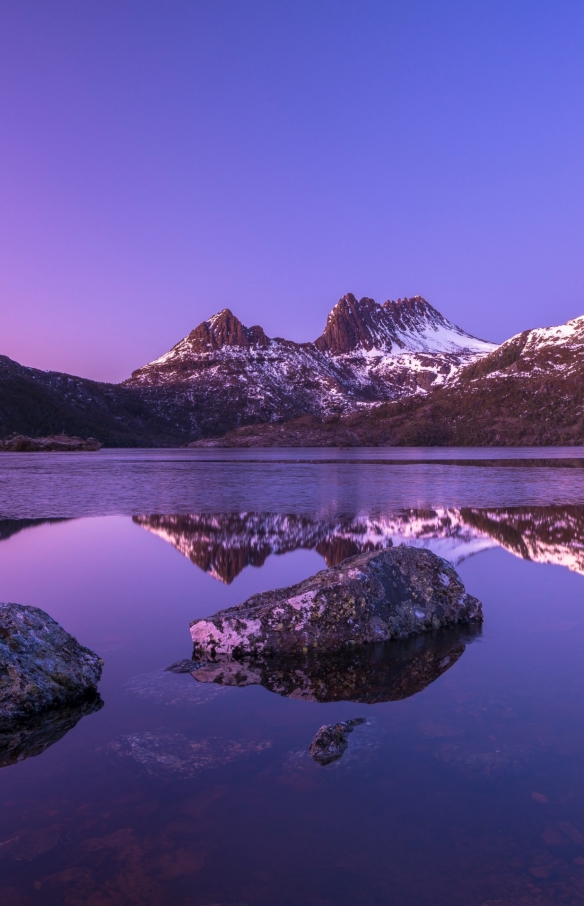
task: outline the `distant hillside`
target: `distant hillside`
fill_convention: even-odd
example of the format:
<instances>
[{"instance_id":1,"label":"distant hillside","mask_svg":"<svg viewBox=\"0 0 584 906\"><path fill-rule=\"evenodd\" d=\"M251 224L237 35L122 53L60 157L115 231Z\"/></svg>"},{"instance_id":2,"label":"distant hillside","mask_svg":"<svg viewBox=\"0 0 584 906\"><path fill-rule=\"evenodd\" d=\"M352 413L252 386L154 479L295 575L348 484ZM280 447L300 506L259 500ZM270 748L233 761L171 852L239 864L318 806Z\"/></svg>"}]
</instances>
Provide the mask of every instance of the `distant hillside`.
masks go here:
<instances>
[{"instance_id":1,"label":"distant hillside","mask_svg":"<svg viewBox=\"0 0 584 906\"><path fill-rule=\"evenodd\" d=\"M194 436L158 413L140 394L120 386L96 382L56 372L46 372L22 366L5 356L0 356L0 438L16 433L37 437L47 435L62 433L84 437L93 436L109 446L166 445L185 442Z\"/></svg>"}]
</instances>

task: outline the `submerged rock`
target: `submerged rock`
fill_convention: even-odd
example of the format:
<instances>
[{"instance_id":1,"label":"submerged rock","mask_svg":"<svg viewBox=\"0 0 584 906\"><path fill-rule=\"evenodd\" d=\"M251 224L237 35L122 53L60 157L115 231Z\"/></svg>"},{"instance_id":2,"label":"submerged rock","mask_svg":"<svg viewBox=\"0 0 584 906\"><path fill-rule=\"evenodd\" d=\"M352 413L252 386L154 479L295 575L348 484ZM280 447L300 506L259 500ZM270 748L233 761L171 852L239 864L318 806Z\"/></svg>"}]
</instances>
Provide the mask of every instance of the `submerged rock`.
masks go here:
<instances>
[{"instance_id":1,"label":"submerged rock","mask_svg":"<svg viewBox=\"0 0 584 906\"><path fill-rule=\"evenodd\" d=\"M100 710L103 706L103 700L96 694L90 698L69 706L65 706L32 715L26 718L14 719L0 721L0 768L19 762L33 756L39 755L66 735L79 721L83 717Z\"/></svg>"},{"instance_id":2,"label":"submerged rock","mask_svg":"<svg viewBox=\"0 0 584 906\"><path fill-rule=\"evenodd\" d=\"M157 731L146 731L140 734L126 735L109 743L108 750L111 754L138 762L150 775L179 775L184 778L195 777L200 771L224 766L238 760L262 753L272 745L270 740L249 741L217 737L193 738L167 728L162 728Z\"/></svg>"},{"instance_id":3,"label":"submerged rock","mask_svg":"<svg viewBox=\"0 0 584 906\"><path fill-rule=\"evenodd\" d=\"M214 658L219 655L243 656L247 654L298 653L311 649L338 650L350 645L387 641L453 624L482 621L482 606L478 600L467 593L458 575L451 564L427 550L403 546L378 552L359 554L294 586L256 594L242 604L219 612L213 616L192 622L191 631L196 656Z\"/></svg>"},{"instance_id":4,"label":"submerged rock","mask_svg":"<svg viewBox=\"0 0 584 906\"><path fill-rule=\"evenodd\" d=\"M81 645L53 619L40 608L3 602L0 606L0 723L34 715L55 707L69 705L95 695L104 663L95 653Z\"/></svg>"},{"instance_id":5,"label":"submerged rock","mask_svg":"<svg viewBox=\"0 0 584 906\"><path fill-rule=\"evenodd\" d=\"M335 651L310 651L297 655L234 658L226 656L210 661L183 661L167 669L176 673L191 673L196 682L239 687L258 684L279 695L309 701L327 702L346 701L368 704L405 699L425 689L455 663L465 651L466 644L473 641L481 632L481 623L473 623L466 626L456 626L404 639Z\"/></svg>"},{"instance_id":6,"label":"submerged rock","mask_svg":"<svg viewBox=\"0 0 584 906\"><path fill-rule=\"evenodd\" d=\"M340 759L348 747L347 735L353 732L355 727L365 722L365 718L357 718L331 725L324 725L317 732L309 748L309 752L315 761L324 766Z\"/></svg>"}]
</instances>

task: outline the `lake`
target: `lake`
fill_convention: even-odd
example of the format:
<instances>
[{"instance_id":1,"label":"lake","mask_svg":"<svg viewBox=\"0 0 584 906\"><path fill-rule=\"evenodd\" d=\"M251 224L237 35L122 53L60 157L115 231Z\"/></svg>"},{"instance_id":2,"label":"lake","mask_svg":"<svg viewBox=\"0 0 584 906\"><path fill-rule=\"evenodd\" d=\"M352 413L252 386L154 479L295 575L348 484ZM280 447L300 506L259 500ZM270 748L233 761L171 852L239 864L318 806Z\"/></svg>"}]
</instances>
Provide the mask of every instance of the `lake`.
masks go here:
<instances>
[{"instance_id":1,"label":"lake","mask_svg":"<svg viewBox=\"0 0 584 906\"><path fill-rule=\"evenodd\" d=\"M41 607L106 661L100 691L103 706L45 721L16 764L0 752L0 903L4 906L131 906L388 906L553 906L584 902L584 449L410 450L108 450L95 454L2 454L0 461L0 600ZM455 564L469 592L483 601L484 622L480 630L451 629L391 644L375 656L331 667L307 660L292 678L269 668L255 681L218 685L211 675L167 672L166 668L191 656L189 621L243 601L255 592L292 584L351 555L403 543L429 548ZM342 758L324 767L313 760L307 749L320 725L362 717Z\"/></svg>"}]
</instances>

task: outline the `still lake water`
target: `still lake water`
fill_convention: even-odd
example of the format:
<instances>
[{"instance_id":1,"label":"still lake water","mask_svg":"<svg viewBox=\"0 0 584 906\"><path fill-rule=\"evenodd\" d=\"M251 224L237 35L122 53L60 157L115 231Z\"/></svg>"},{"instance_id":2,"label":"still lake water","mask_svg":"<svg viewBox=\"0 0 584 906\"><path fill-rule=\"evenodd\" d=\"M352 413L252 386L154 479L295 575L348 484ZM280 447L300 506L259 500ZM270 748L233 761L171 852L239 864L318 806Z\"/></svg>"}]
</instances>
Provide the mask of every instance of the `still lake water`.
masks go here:
<instances>
[{"instance_id":1,"label":"still lake water","mask_svg":"<svg viewBox=\"0 0 584 906\"><path fill-rule=\"evenodd\" d=\"M0 903L4 906L126 906L273 906L419 906L541 906L584 902L584 487L583 450L104 451L98 454L3 454L0 464L0 600L40 606L106 661L100 691L104 703L41 753L0 769ZM404 542L430 548L455 563L469 592L483 600L485 622L478 635L448 631L391 648L384 677L365 671L345 701L333 674L316 689L310 675L300 677L295 697L275 693L281 676L260 685L227 687L164 671L166 667L191 655L189 621L235 604L260 590L291 584L356 552ZM307 748L320 725L358 717L367 721L352 732L345 756L324 768L312 760ZM437 465L433 460L495 459L516 459L516 464ZM442 667L424 672L437 651ZM536 455L539 466L522 461Z\"/></svg>"}]
</instances>

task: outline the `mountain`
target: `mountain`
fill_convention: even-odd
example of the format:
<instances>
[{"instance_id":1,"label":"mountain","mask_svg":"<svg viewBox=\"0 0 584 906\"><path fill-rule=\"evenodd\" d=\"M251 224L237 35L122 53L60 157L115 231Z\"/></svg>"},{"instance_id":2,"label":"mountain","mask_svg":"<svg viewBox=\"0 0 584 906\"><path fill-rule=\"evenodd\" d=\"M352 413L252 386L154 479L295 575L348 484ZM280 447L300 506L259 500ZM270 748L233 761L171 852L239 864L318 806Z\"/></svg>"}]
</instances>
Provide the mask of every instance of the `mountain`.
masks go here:
<instances>
[{"instance_id":1,"label":"mountain","mask_svg":"<svg viewBox=\"0 0 584 906\"><path fill-rule=\"evenodd\" d=\"M322 556L327 566L333 566L358 553L374 551L401 544L427 548L456 565L469 557L499 545L517 557L541 563L559 565L584 575L584 506L550 506L546 507L406 509L376 517L352 516L330 518L268 513L194 514L135 516L133 521L172 545L202 570L223 583L230 584L248 566L261 567L268 557L301 549L314 550Z\"/></svg>"},{"instance_id":2,"label":"mountain","mask_svg":"<svg viewBox=\"0 0 584 906\"><path fill-rule=\"evenodd\" d=\"M559 326L527 330L511 338L485 356L480 363L466 369L460 376L464 381L475 380L482 377L510 378L514 380L523 375L552 379L557 376L565 379L573 376L581 378L584 361L584 315Z\"/></svg>"},{"instance_id":3,"label":"mountain","mask_svg":"<svg viewBox=\"0 0 584 906\"><path fill-rule=\"evenodd\" d=\"M338 356L351 354L396 355L407 353L449 353L457 355L483 355L494 350L495 345L471 336L442 316L436 309L420 296L389 301L380 306L372 299L365 297L358 301L351 293L341 299L329 314L323 334L313 343L319 350Z\"/></svg>"},{"instance_id":4,"label":"mountain","mask_svg":"<svg viewBox=\"0 0 584 906\"><path fill-rule=\"evenodd\" d=\"M584 441L584 317L561 326L526 331L497 346L463 332L420 296L379 303L347 294L331 310L323 333L314 342L300 343L267 336L261 326L247 327L227 308L202 323L164 355L136 370L128 380L116 385L24 367L0 355L0 438L16 433L34 436L62 433L94 437L109 446L168 446L192 443L233 446L280 445L459 445L576 444Z\"/></svg>"},{"instance_id":5,"label":"mountain","mask_svg":"<svg viewBox=\"0 0 584 906\"><path fill-rule=\"evenodd\" d=\"M157 391L151 402L163 410L170 403L180 406L194 436L219 435L238 425L265 423L282 423L301 416L328 417L371 407L376 402L399 399L451 380L460 368L497 349L493 344L472 337L448 321L420 296L380 305L368 297L358 300L349 293L332 309L322 335L313 343L297 343L280 338L268 338L261 326L245 327L228 308L206 320L164 355L134 372L123 386L140 390L147 395Z\"/></svg>"},{"instance_id":6,"label":"mountain","mask_svg":"<svg viewBox=\"0 0 584 906\"><path fill-rule=\"evenodd\" d=\"M571 445L584 443L584 316L555 327L535 329L516 335L498 347L451 371L446 381L434 381L428 394L413 394L324 421L313 418L293 420L284 425L241 428L228 434L218 443L228 446L301 446L410 445L414 446Z\"/></svg>"}]
</instances>

